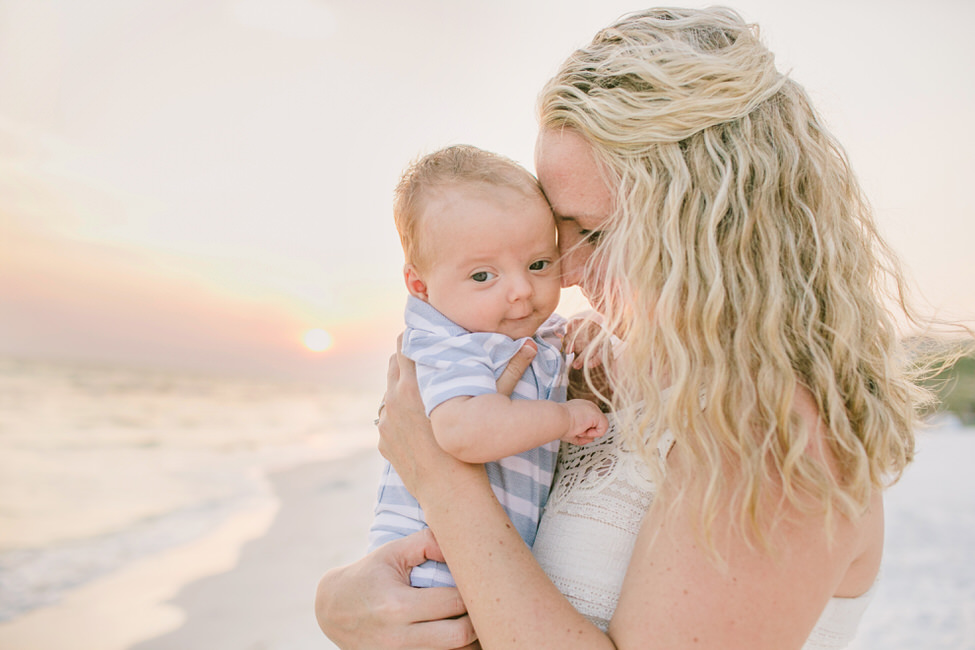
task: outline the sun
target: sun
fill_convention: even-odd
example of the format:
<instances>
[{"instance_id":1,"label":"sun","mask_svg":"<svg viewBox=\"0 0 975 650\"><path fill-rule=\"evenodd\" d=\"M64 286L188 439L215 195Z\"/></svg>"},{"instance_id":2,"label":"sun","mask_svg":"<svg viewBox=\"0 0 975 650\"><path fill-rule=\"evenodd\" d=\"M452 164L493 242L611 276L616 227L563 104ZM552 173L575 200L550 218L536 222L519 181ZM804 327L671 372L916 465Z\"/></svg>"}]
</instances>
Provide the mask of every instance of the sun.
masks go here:
<instances>
[{"instance_id":1,"label":"sun","mask_svg":"<svg viewBox=\"0 0 975 650\"><path fill-rule=\"evenodd\" d=\"M306 331L303 336L303 343L308 349L314 352L322 352L327 350L332 346L333 340L331 335L325 330L318 328L314 328Z\"/></svg>"}]
</instances>

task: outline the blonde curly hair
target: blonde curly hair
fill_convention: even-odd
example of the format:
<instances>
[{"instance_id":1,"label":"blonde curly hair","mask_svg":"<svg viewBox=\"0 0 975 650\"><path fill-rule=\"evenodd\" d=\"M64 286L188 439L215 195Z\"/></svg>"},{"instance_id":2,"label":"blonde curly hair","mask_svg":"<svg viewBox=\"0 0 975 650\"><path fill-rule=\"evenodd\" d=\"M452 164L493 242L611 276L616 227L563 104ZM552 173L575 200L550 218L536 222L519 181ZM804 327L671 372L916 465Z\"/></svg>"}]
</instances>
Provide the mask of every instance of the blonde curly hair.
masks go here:
<instances>
[{"instance_id":1,"label":"blonde curly hair","mask_svg":"<svg viewBox=\"0 0 975 650\"><path fill-rule=\"evenodd\" d=\"M613 379L613 408L623 413L621 427L630 444L655 451L664 432L671 431L701 484L701 523L709 537L719 509L732 502L739 526L765 540L768 487L778 485L794 506L822 508L830 522L837 511L852 518L864 511L874 491L897 479L913 457L919 412L933 397L917 381L931 366L906 349L892 306L914 323L920 322L907 303L905 278L895 257L880 237L870 209L844 153L796 82L778 71L756 28L727 8L656 9L629 15L597 34L591 44L573 53L539 96L540 127L573 130L586 140L617 191L615 209L589 262L588 272L602 275L608 331L625 333L626 348ZM811 392L825 426L836 470L807 452L813 432L801 425L793 409L798 385Z\"/></svg>"}]
</instances>

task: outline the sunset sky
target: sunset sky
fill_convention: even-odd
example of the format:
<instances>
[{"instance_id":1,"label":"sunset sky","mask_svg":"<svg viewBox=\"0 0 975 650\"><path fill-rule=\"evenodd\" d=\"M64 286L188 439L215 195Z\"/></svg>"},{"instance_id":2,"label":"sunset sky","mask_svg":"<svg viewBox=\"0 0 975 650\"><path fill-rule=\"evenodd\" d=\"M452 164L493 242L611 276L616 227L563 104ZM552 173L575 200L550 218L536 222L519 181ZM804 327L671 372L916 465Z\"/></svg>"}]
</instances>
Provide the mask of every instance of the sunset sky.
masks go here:
<instances>
[{"instance_id":1,"label":"sunset sky","mask_svg":"<svg viewBox=\"0 0 975 650\"><path fill-rule=\"evenodd\" d=\"M563 58L611 20L641 5L611 0L386 1L368 0L0 0L0 354L303 377L374 373L393 346L405 297L400 276L402 256L390 215L391 190L403 166L414 156L457 141L505 153L532 168L535 95ZM975 3L962 0L929 2L744 0L731 5L760 26L782 69L804 84L851 156L890 243L899 252L929 303L949 316L975 321L975 204L971 199L975 173ZM312 327L331 333L332 349L312 353L301 340Z\"/></svg>"}]
</instances>

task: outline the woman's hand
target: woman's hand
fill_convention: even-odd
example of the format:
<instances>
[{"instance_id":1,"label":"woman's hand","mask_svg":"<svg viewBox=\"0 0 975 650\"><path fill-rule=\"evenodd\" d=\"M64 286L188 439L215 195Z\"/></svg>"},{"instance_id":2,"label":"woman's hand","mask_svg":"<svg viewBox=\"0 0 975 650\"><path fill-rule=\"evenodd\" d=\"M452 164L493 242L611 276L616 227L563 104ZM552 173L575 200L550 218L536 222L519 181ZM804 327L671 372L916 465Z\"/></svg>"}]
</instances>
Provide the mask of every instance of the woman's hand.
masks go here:
<instances>
[{"instance_id":1,"label":"woman's hand","mask_svg":"<svg viewBox=\"0 0 975 650\"><path fill-rule=\"evenodd\" d=\"M568 370L568 399L583 399L594 403L604 413L609 412L612 395L608 364L603 361L612 361L613 351L607 348L598 348L592 344L602 327L602 317L595 312L589 311L569 319L566 326L566 332L563 343L564 351L575 356Z\"/></svg>"},{"instance_id":2,"label":"woman's hand","mask_svg":"<svg viewBox=\"0 0 975 650\"><path fill-rule=\"evenodd\" d=\"M444 650L471 646L476 636L457 588L414 589L410 585L410 570L427 559L444 560L429 529L386 544L353 564L329 570L322 578L318 586L315 605L316 617L323 632L343 650L381 650L422 648Z\"/></svg>"},{"instance_id":3,"label":"woman's hand","mask_svg":"<svg viewBox=\"0 0 975 650\"><path fill-rule=\"evenodd\" d=\"M422 508L424 502L422 486L435 482L440 478L455 471L464 471L466 465L441 449L435 439L430 421L426 415L420 395L413 361L403 355L398 344L398 352L390 358L387 376L387 388L384 400L385 407L380 414L378 428L380 435L378 450L392 465L408 490L420 503Z\"/></svg>"}]
</instances>

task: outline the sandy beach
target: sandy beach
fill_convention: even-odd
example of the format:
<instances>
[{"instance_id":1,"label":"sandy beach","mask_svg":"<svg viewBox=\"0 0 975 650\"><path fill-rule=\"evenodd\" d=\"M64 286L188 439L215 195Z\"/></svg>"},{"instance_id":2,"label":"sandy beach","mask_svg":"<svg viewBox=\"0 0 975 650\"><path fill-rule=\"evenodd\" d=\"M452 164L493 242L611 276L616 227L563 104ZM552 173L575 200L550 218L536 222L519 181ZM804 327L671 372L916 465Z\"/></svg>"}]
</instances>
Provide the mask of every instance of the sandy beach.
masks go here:
<instances>
[{"instance_id":1,"label":"sandy beach","mask_svg":"<svg viewBox=\"0 0 975 650\"><path fill-rule=\"evenodd\" d=\"M329 567L355 560L363 551L381 458L370 449L330 461L297 465L269 475L274 497L264 505L233 516L203 538L151 556L74 590L56 604L35 610L0 625L0 647L21 650L187 650L297 650L334 647L318 630L313 614L313 596L318 577ZM975 455L975 430L950 427L924 435L916 463L890 492L887 509L888 542L882 583L851 650L961 650L975 648L975 570L969 556L975 545L975 476L967 469Z\"/></svg>"},{"instance_id":2,"label":"sandy beach","mask_svg":"<svg viewBox=\"0 0 975 650\"><path fill-rule=\"evenodd\" d=\"M381 462L377 452L369 451L338 460L307 464L270 474L276 502L233 517L205 537L146 559L79 588L53 606L38 609L0 625L0 647L21 650L186 650L197 648L236 650L322 648L335 647L320 633L313 615L314 590L318 579L327 568L353 560L362 554Z\"/></svg>"}]
</instances>

